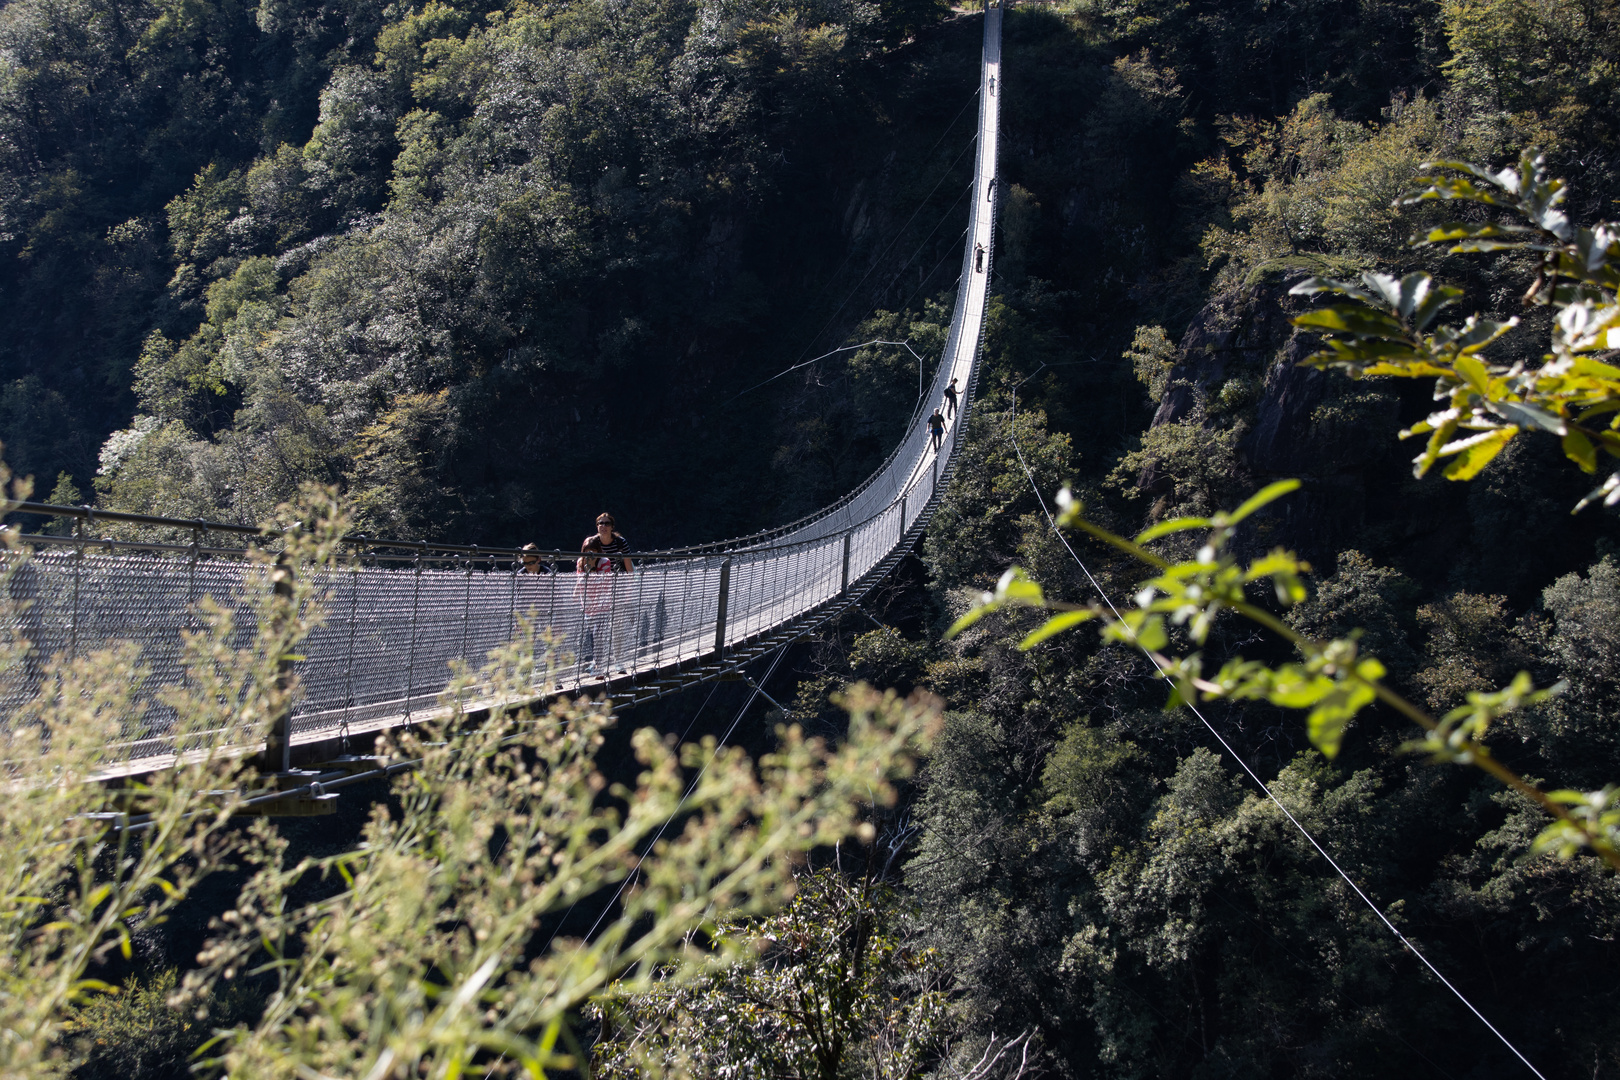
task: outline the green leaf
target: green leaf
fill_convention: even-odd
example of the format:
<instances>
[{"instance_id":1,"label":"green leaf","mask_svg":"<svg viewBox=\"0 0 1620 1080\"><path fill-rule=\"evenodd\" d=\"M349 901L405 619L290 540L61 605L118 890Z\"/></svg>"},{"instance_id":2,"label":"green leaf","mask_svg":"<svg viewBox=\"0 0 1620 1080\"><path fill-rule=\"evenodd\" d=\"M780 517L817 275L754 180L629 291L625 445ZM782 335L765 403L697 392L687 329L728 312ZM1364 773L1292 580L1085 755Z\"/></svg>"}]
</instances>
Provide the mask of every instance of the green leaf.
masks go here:
<instances>
[{"instance_id":1,"label":"green leaf","mask_svg":"<svg viewBox=\"0 0 1620 1080\"><path fill-rule=\"evenodd\" d=\"M1493 401L1489 403L1491 409L1523 427L1538 427L1561 436L1565 435L1567 428L1563 419L1531 404L1509 401Z\"/></svg>"},{"instance_id":2,"label":"green leaf","mask_svg":"<svg viewBox=\"0 0 1620 1080\"><path fill-rule=\"evenodd\" d=\"M1366 272L1361 275L1361 279L1371 295L1382 301L1390 310L1399 311L1401 296L1401 283L1389 275L1373 272Z\"/></svg>"},{"instance_id":3,"label":"green leaf","mask_svg":"<svg viewBox=\"0 0 1620 1080\"><path fill-rule=\"evenodd\" d=\"M1482 362L1472 356L1462 355L1455 360L1454 366L1459 375L1475 390L1482 395L1488 394L1490 374Z\"/></svg>"},{"instance_id":4,"label":"green leaf","mask_svg":"<svg viewBox=\"0 0 1620 1080\"><path fill-rule=\"evenodd\" d=\"M1505 250L1512 250L1530 246L1525 243L1490 239L1465 240L1448 249L1450 253L1458 254L1469 253L1487 253Z\"/></svg>"},{"instance_id":5,"label":"green leaf","mask_svg":"<svg viewBox=\"0 0 1620 1080\"><path fill-rule=\"evenodd\" d=\"M1168 636L1164 630L1162 617L1155 615L1145 620L1136 630L1135 635L1137 642L1145 649L1151 652L1155 652L1165 647L1168 642Z\"/></svg>"},{"instance_id":6,"label":"green leaf","mask_svg":"<svg viewBox=\"0 0 1620 1080\"><path fill-rule=\"evenodd\" d=\"M975 623L986 614L1003 606L1044 606L1045 599L1041 588L1019 566L1011 566L1001 576L993 593L982 593L975 606L958 618L946 632L947 640Z\"/></svg>"},{"instance_id":7,"label":"green leaf","mask_svg":"<svg viewBox=\"0 0 1620 1080\"><path fill-rule=\"evenodd\" d=\"M1519 429L1515 426L1508 426L1448 444L1440 449L1442 455L1453 453L1457 455L1442 473L1446 478L1460 481L1472 479L1494 458L1517 433Z\"/></svg>"},{"instance_id":8,"label":"green leaf","mask_svg":"<svg viewBox=\"0 0 1620 1080\"><path fill-rule=\"evenodd\" d=\"M1042 626L1025 637L1020 643L1019 648L1026 651L1043 641L1055 635L1096 617L1095 613L1089 610L1063 612L1051 618Z\"/></svg>"},{"instance_id":9,"label":"green leaf","mask_svg":"<svg viewBox=\"0 0 1620 1080\"><path fill-rule=\"evenodd\" d=\"M1211 519L1199 517L1181 517L1160 522L1146 529L1135 538L1135 543L1143 544L1163 536L1183 531L1209 527L1212 523Z\"/></svg>"},{"instance_id":10,"label":"green leaf","mask_svg":"<svg viewBox=\"0 0 1620 1080\"><path fill-rule=\"evenodd\" d=\"M1312 707L1334 688L1332 680L1322 675L1308 676L1292 664L1278 672L1277 677L1266 696L1269 701L1284 708L1304 709Z\"/></svg>"},{"instance_id":11,"label":"green leaf","mask_svg":"<svg viewBox=\"0 0 1620 1080\"><path fill-rule=\"evenodd\" d=\"M1345 681L1336 684L1332 692L1324 696L1307 717L1307 733L1312 743L1331 761L1340 750L1344 733L1349 723L1359 711L1376 700L1374 691L1360 682Z\"/></svg>"},{"instance_id":12,"label":"green leaf","mask_svg":"<svg viewBox=\"0 0 1620 1080\"><path fill-rule=\"evenodd\" d=\"M1567 457L1574 462L1586 473L1596 473L1596 451L1590 440L1578 430L1571 428L1562 440L1563 449Z\"/></svg>"},{"instance_id":13,"label":"green leaf","mask_svg":"<svg viewBox=\"0 0 1620 1080\"><path fill-rule=\"evenodd\" d=\"M1518 318L1514 317L1505 322L1499 323L1492 320L1480 319L1476 316L1470 316L1455 339L1455 344L1467 352L1476 351L1493 342L1518 325Z\"/></svg>"},{"instance_id":14,"label":"green leaf","mask_svg":"<svg viewBox=\"0 0 1620 1080\"><path fill-rule=\"evenodd\" d=\"M1480 224L1448 222L1431 230L1427 235L1426 240L1433 243L1467 239L1492 239L1510 236L1531 236L1534 231L1525 226L1508 223L1494 223Z\"/></svg>"},{"instance_id":15,"label":"green leaf","mask_svg":"<svg viewBox=\"0 0 1620 1080\"><path fill-rule=\"evenodd\" d=\"M1301 328L1351 334L1378 339L1404 340L1406 331L1399 321L1391 316L1366 307L1339 305L1304 313L1291 320L1294 325Z\"/></svg>"},{"instance_id":16,"label":"green leaf","mask_svg":"<svg viewBox=\"0 0 1620 1080\"><path fill-rule=\"evenodd\" d=\"M1585 375L1608 380L1620 380L1620 368L1597 360L1590 357L1578 357L1571 366L1572 373Z\"/></svg>"},{"instance_id":17,"label":"green leaf","mask_svg":"<svg viewBox=\"0 0 1620 1080\"><path fill-rule=\"evenodd\" d=\"M1599 499L1603 501L1605 506L1613 506L1616 502L1620 502L1620 472L1615 472L1602 485L1590 492L1577 504L1572 513L1577 513L1591 503Z\"/></svg>"},{"instance_id":18,"label":"green leaf","mask_svg":"<svg viewBox=\"0 0 1620 1080\"><path fill-rule=\"evenodd\" d=\"M1007 569L998 581L994 595L997 601L1038 606L1044 602L1044 596L1039 585L1031 579L1021 567L1013 566Z\"/></svg>"},{"instance_id":19,"label":"green leaf","mask_svg":"<svg viewBox=\"0 0 1620 1080\"><path fill-rule=\"evenodd\" d=\"M1415 329L1421 332L1427 328L1439 312L1459 299L1462 295L1462 289L1450 286L1442 286L1431 290L1426 298L1414 308L1412 315L1412 323Z\"/></svg>"},{"instance_id":20,"label":"green leaf","mask_svg":"<svg viewBox=\"0 0 1620 1080\"><path fill-rule=\"evenodd\" d=\"M1312 276L1291 287L1289 295L1310 296L1326 292L1346 295L1365 300L1370 298L1366 292L1354 283Z\"/></svg>"},{"instance_id":21,"label":"green leaf","mask_svg":"<svg viewBox=\"0 0 1620 1080\"><path fill-rule=\"evenodd\" d=\"M981 601L956 620L946 632L945 639L949 640L978 621L985 615L1002 606L990 599L990 594L986 593L981 595Z\"/></svg>"},{"instance_id":22,"label":"green leaf","mask_svg":"<svg viewBox=\"0 0 1620 1080\"><path fill-rule=\"evenodd\" d=\"M1237 524L1257 510L1283 496L1301 488L1301 481L1297 479L1285 479L1269 484L1244 502L1235 510L1224 516L1224 523L1229 526Z\"/></svg>"},{"instance_id":23,"label":"green leaf","mask_svg":"<svg viewBox=\"0 0 1620 1080\"><path fill-rule=\"evenodd\" d=\"M1428 297L1432 284L1432 278L1427 273L1415 272L1404 276L1400 281L1399 296L1397 308L1403 318L1410 319L1414 312Z\"/></svg>"}]
</instances>

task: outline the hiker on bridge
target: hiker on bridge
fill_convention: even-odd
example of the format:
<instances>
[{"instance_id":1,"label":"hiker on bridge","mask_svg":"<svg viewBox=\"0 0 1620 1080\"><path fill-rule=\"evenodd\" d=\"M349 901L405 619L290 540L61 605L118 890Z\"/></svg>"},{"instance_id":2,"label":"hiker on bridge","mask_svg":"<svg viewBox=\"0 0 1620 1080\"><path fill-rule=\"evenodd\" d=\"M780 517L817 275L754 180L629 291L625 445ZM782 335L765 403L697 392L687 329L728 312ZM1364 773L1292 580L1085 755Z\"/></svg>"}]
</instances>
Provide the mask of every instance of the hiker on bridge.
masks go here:
<instances>
[{"instance_id":1,"label":"hiker on bridge","mask_svg":"<svg viewBox=\"0 0 1620 1080\"><path fill-rule=\"evenodd\" d=\"M957 385L958 379L953 377L944 391L944 397L947 418L955 416L958 406L958 394Z\"/></svg>"},{"instance_id":2,"label":"hiker on bridge","mask_svg":"<svg viewBox=\"0 0 1620 1080\"><path fill-rule=\"evenodd\" d=\"M581 550L585 553L578 561L577 568L582 573L606 572L621 568L624 573L632 572L632 561L627 557L616 560L612 557L628 552L629 547L627 539L616 532L615 520L611 514L605 512L596 518L596 532L584 540Z\"/></svg>"},{"instance_id":3,"label":"hiker on bridge","mask_svg":"<svg viewBox=\"0 0 1620 1080\"><path fill-rule=\"evenodd\" d=\"M932 449L937 451L941 446L945 428L945 418L937 408L928 419L927 423L930 431Z\"/></svg>"},{"instance_id":4,"label":"hiker on bridge","mask_svg":"<svg viewBox=\"0 0 1620 1080\"><path fill-rule=\"evenodd\" d=\"M630 581L620 576L632 573L632 560L626 556L629 546L627 539L616 531L615 520L611 514L603 513L596 518L596 532L583 542L577 568L583 576L579 587L584 625L579 660L583 673L593 675L599 671L605 675L611 670L626 671L629 663L632 627L634 623L634 597Z\"/></svg>"},{"instance_id":5,"label":"hiker on bridge","mask_svg":"<svg viewBox=\"0 0 1620 1080\"><path fill-rule=\"evenodd\" d=\"M523 546L520 551L521 572L525 574L538 575L546 572L546 568L542 565L537 545L531 542Z\"/></svg>"},{"instance_id":6,"label":"hiker on bridge","mask_svg":"<svg viewBox=\"0 0 1620 1080\"><path fill-rule=\"evenodd\" d=\"M985 251L983 244L976 242L974 248L974 266L975 272L983 272L984 257Z\"/></svg>"}]
</instances>

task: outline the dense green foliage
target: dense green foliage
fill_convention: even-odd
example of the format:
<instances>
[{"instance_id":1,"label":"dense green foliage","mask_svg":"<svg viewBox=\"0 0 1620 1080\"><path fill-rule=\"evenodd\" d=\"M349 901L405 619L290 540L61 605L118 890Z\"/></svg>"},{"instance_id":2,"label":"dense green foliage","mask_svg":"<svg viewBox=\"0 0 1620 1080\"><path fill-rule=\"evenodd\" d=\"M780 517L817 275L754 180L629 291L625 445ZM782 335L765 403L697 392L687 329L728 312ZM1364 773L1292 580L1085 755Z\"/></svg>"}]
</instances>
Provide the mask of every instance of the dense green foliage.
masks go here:
<instances>
[{"instance_id":1,"label":"dense green foliage","mask_svg":"<svg viewBox=\"0 0 1620 1080\"><path fill-rule=\"evenodd\" d=\"M846 392L818 398L794 383L734 404L727 400L830 337L814 333L830 313L845 330L885 297L891 305L950 284L937 265L955 237L934 227L968 178L960 152L972 129L952 122L973 99L972 68L956 61L971 33L891 51L943 13L935 0L796 5L746 4L406 5L117 6L11 3L0 15L6 67L0 221L4 219L5 403L0 428L20 471L96 486L106 506L257 521L308 478L344 484L367 527L390 534L540 539L559 547L603 502L615 505L640 540L700 539L794 515L848 487L883 455L911 408L906 366L843 364L833 374ZM848 267L872 271L854 306L841 307Z\"/></svg>"},{"instance_id":2,"label":"dense green foliage","mask_svg":"<svg viewBox=\"0 0 1620 1080\"><path fill-rule=\"evenodd\" d=\"M1014 562L1053 597L1094 598L1036 501L1068 483L1098 524L1124 536L1178 515L1209 515L1284 476L1303 483L1231 536L1234 560L1284 546L1314 566L1284 625L1316 640L1359 633L1393 689L1438 717L1524 672L1566 692L1494 719L1482 743L1517 775L1594 791L1620 775L1620 523L1603 501L1569 514L1594 486L1569 435L1504 438L1467 484L1414 473L1398 433L1435 412L1426 384L1301 367L1324 343L1292 320L1320 306L1289 291L1307 278L1449 281L1457 310L1516 326L1489 346L1494 377L1542 363L1555 311L1522 300L1545 253L1461 254L1408 242L1456 216L1435 201L1399 202L1432 159L1511 165L1533 147L1568 185L1560 211L1578 228L1609 218L1620 181L1620 86L1611 52L1620 9L1612 0L1077 1L1012 10L1006 24L1000 231L983 381L962 463L914 564L873 606L888 627L850 620L800 658L794 713L814 732L839 728L827 694L854 680L939 693L951 710L910 809L916 830L887 919L940 972L956 1046L1037 1028L1046 1070L1059 1077L1519 1075L1523 1068L1397 944L1192 717L1162 709L1167 689L1138 651L1077 633L1018 648L1040 616L1003 611L947 643L942 633ZM904 337L928 355L946 326L978 22L927 3L667 3L127 5L12 0L0 10L0 430L21 470L115 506L250 520L309 477L340 484L371 531L563 545L609 505L638 544L709 539L788 518L846 490L887 452L914 403L915 363L903 349L854 349L758 384L838 345ZM1616 1075L1620 1028L1609 992L1620 933L1620 885L1596 858L1528 854L1546 816L1486 776L1399 753L1418 730L1378 704L1348 722L1332 761L1313 750L1303 718L1264 700L1217 701L1208 718L1407 935L1548 1075ZM629 1011L650 1046L754 996L783 1002L802 959L778 954L728 977L661 987ZM1290 648L1222 616L1201 640L1207 672L1237 655L1282 665ZM1095 580L1124 604L1142 573L1126 554L1072 539ZM1165 559L1192 558L1191 535L1161 539ZM686 1010L660 1029L655 1001Z\"/></svg>"}]
</instances>

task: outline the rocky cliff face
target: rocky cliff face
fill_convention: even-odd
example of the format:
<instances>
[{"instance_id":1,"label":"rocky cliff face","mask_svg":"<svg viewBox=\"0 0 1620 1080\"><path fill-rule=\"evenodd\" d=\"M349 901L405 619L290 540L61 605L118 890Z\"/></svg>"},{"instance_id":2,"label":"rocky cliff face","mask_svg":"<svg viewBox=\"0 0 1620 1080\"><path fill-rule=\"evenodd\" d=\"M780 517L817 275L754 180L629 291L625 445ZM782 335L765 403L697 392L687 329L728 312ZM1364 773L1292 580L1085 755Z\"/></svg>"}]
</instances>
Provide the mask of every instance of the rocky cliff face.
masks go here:
<instances>
[{"instance_id":1,"label":"rocky cliff face","mask_svg":"<svg viewBox=\"0 0 1620 1080\"><path fill-rule=\"evenodd\" d=\"M1279 503L1257 523L1255 540L1268 546L1282 543L1315 562L1330 558L1346 537L1356 535L1366 521L1370 471L1400 452L1396 441L1398 398L1389 387L1299 366L1316 348L1316 339L1296 331L1289 320L1306 308L1301 299L1288 296L1288 289L1306 274L1294 270L1215 297L1196 317L1178 345L1179 359L1152 425L1181 424L1228 430L1235 436L1246 482L1256 488L1280 478L1295 477L1305 482L1301 491ZM1144 491L1155 494L1165 479L1149 464L1138 481Z\"/></svg>"}]
</instances>

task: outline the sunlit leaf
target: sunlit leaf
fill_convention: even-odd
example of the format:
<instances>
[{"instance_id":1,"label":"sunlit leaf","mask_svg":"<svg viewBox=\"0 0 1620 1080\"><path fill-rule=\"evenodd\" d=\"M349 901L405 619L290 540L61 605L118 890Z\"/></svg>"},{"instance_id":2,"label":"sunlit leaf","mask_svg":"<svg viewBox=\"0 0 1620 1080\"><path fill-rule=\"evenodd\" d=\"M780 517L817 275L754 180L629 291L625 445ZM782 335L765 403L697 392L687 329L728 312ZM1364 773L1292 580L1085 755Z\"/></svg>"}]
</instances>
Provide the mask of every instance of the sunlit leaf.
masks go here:
<instances>
[{"instance_id":1,"label":"sunlit leaf","mask_svg":"<svg viewBox=\"0 0 1620 1080\"><path fill-rule=\"evenodd\" d=\"M1563 419L1533 405L1520 402L1504 401L1492 401L1489 406L1495 411L1523 427L1539 427L1554 434L1563 436L1568 429Z\"/></svg>"},{"instance_id":2,"label":"sunlit leaf","mask_svg":"<svg viewBox=\"0 0 1620 1080\"><path fill-rule=\"evenodd\" d=\"M1262 489L1243 502L1238 508L1223 516L1227 525L1235 525L1262 507L1300 488L1301 481L1292 478L1273 482Z\"/></svg>"},{"instance_id":3,"label":"sunlit leaf","mask_svg":"<svg viewBox=\"0 0 1620 1080\"><path fill-rule=\"evenodd\" d=\"M1359 336L1400 340L1406 336L1405 328L1394 317L1365 308L1345 306L1336 306L1316 310L1299 315L1292 320L1293 325L1306 329L1355 334Z\"/></svg>"},{"instance_id":4,"label":"sunlit leaf","mask_svg":"<svg viewBox=\"0 0 1620 1080\"><path fill-rule=\"evenodd\" d=\"M1164 629L1162 617L1155 615L1145 620L1136 632L1136 639L1143 648L1151 652L1155 652L1165 647L1168 642L1168 636Z\"/></svg>"},{"instance_id":5,"label":"sunlit leaf","mask_svg":"<svg viewBox=\"0 0 1620 1080\"><path fill-rule=\"evenodd\" d=\"M1454 363L1455 369L1472 388L1482 395L1487 394L1489 389L1489 372L1479 360L1473 357L1464 355L1458 357Z\"/></svg>"},{"instance_id":6,"label":"sunlit leaf","mask_svg":"<svg viewBox=\"0 0 1620 1080\"><path fill-rule=\"evenodd\" d=\"M1476 351L1493 342L1517 326L1519 321L1517 316L1502 323L1470 316L1456 340L1459 347L1471 351Z\"/></svg>"},{"instance_id":7,"label":"sunlit leaf","mask_svg":"<svg viewBox=\"0 0 1620 1080\"><path fill-rule=\"evenodd\" d=\"M1441 448L1441 454L1457 454L1444 470L1443 475L1452 480L1469 480L1478 474L1506 445L1520 430L1515 426L1508 426L1451 443Z\"/></svg>"},{"instance_id":8,"label":"sunlit leaf","mask_svg":"<svg viewBox=\"0 0 1620 1080\"><path fill-rule=\"evenodd\" d=\"M1593 502L1601 498L1606 506L1611 506L1620 500L1620 472L1615 472L1602 485L1590 492L1577 504L1572 513L1577 513Z\"/></svg>"},{"instance_id":9,"label":"sunlit leaf","mask_svg":"<svg viewBox=\"0 0 1620 1080\"><path fill-rule=\"evenodd\" d=\"M1096 617L1095 613L1089 610L1063 612L1050 618L1045 624L1025 637L1019 645L1020 650L1026 650L1055 635Z\"/></svg>"},{"instance_id":10,"label":"sunlit leaf","mask_svg":"<svg viewBox=\"0 0 1620 1080\"><path fill-rule=\"evenodd\" d=\"M1562 441L1563 450L1568 458L1573 461L1586 473L1596 473L1596 450L1590 440L1578 430L1570 429Z\"/></svg>"},{"instance_id":11,"label":"sunlit leaf","mask_svg":"<svg viewBox=\"0 0 1620 1080\"><path fill-rule=\"evenodd\" d=\"M1143 544L1166 535L1196 529L1207 528L1212 524L1211 519L1199 517L1181 517L1160 522L1146 529L1135 538L1136 544Z\"/></svg>"},{"instance_id":12,"label":"sunlit leaf","mask_svg":"<svg viewBox=\"0 0 1620 1080\"><path fill-rule=\"evenodd\" d=\"M998 609L1002 605L988 598L990 594L983 594L982 601L978 603L953 622L946 632L944 639L948 640L974 624L987 614Z\"/></svg>"},{"instance_id":13,"label":"sunlit leaf","mask_svg":"<svg viewBox=\"0 0 1620 1080\"><path fill-rule=\"evenodd\" d=\"M1044 602L1044 596L1039 585L1031 579L1021 567L1013 566L1006 570L998 581L994 594L996 600L1016 604L1039 605Z\"/></svg>"},{"instance_id":14,"label":"sunlit leaf","mask_svg":"<svg viewBox=\"0 0 1620 1080\"><path fill-rule=\"evenodd\" d=\"M1359 711L1376 700L1374 690L1359 682L1346 680L1335 684L1333 690L1322 697L1307 717L1307 733L1312 743L1329 759L1334 759L1341 748L1344 733L1349 723Z\"/></svg>"},{"instance_id":15,"label":"sunlit leaf","mask_svg":"<svg viewBox=\"0 0 1620 1080\"><path fill-rule=\"evenodd\" d=\"M1012 566L1006 570L998 581L994 591L982 594L975 605L955 621L946 633L947 640L972 625L985 615L1004 606L1042 606L1045 601L1043 591L1019 566Z\"/></svg>"}]
</instances>

